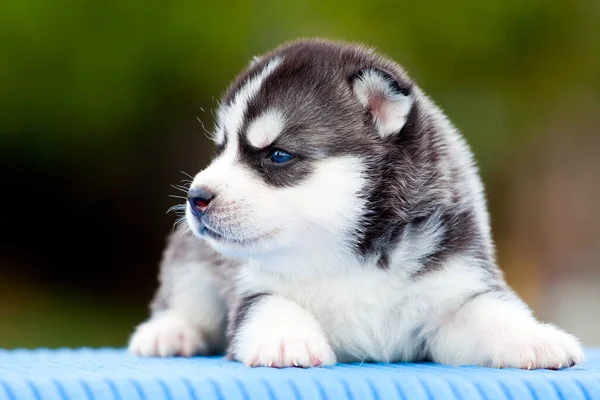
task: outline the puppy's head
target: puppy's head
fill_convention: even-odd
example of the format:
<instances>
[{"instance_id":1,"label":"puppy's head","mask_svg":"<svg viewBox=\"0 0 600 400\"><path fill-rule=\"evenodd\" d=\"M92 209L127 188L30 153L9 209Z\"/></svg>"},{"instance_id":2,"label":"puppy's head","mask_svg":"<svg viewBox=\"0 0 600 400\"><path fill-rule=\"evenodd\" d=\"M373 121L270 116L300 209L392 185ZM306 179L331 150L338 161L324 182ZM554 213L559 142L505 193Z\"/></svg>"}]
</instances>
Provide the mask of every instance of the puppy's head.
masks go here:
<instances>
[{"instance_id":1,"label":"puppy's head","mask_svg":"<svg viewBox=\"0 0 600 400\"><path fill-rule=\"evenodd\" d=\"M410 213L422 184L418 165L419 141L415 132L421 130L417 109L417 89L398 65L360 46L323 41L308 40L291 43L253 60L233 83L221 101L214 136L218 151L211 164L196 175L190 188L186 216L194 234L206 239L219 252L231 256L268 258L272 255L293 254L319 258L327 253L354 254L360 257L380 254L384 245L394 234L394 227L411 217Z\"/></svg>"}]
</instances>

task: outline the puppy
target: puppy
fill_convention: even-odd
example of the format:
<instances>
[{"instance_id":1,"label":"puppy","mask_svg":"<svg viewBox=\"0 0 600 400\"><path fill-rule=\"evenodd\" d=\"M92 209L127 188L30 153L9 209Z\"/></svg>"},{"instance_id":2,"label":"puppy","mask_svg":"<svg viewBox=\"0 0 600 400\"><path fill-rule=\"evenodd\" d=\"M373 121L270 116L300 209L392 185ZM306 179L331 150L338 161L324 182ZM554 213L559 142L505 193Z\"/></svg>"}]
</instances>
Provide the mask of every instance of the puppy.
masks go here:
<instances>
[{"instance_id":1,"label":"puppy","mask_svg":"<svg viewBox=\"0 0 600 400\"><path fill-rule=\"evenodd\" d=\"M251 366L308 367L355 361L431 361L455 365L560 369L584 360L578 339L551 325L538 322L523 301L508 287L496 263L482 183L465 139L398 64L363 46L322 40L297 40L254 59L234 81L220 102L213 139L218 151L209 166L195 176L189 187L185 226L172 234L161 264L160 287L151 306L152 317L137 328L128 346L133 353L148 356L211 354L226 350L229 357Z\"/></svg>"}]
</instances>

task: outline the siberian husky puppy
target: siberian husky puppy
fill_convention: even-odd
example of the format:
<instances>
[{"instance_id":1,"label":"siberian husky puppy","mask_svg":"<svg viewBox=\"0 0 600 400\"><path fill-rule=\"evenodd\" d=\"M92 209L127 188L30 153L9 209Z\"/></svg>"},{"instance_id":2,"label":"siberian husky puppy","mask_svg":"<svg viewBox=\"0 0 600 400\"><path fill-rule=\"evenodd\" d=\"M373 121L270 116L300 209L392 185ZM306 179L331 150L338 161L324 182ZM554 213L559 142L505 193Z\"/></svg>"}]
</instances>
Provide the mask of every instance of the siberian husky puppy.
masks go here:
<instances>
[{"instance_id":1,"label":"siberian husky puppy","mask_svg":"<svg viewBox=\"0 0 600 400\"><path fill-rule=\"evenodd\" d=\"M495 260L483 187L471 153L462 135L398 64L363 46L323 40L301 40L286 44L253 60L233 82L220 102L213 137L217 151L211 164L195 176L189 188L185 227L172 233L161 264L160 287L151 306L152 316L135 330L129 345L131 352L146 356L188 356L226 351L230 357L251 366L307 367L354 361L407 361L428 360L451 365L560 369L584 360L578 339L551 325L538 322L520 298L507 286Z\"/></svg>"}]
</instances>

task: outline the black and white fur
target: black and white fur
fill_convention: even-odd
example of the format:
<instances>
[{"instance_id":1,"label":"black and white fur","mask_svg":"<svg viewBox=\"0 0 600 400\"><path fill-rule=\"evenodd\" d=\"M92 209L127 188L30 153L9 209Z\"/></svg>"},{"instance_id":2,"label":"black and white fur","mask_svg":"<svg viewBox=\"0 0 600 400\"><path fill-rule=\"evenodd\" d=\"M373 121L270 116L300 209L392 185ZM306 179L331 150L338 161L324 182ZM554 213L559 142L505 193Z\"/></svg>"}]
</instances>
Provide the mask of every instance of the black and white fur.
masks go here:
<instances>
[{"instance_id":1,"label":"black and white fur","mask_svg":"<svg viewBox=\"0 0 600 400\"><path fill-rule=\"evenodd\" d=\"M466 142L441 111L395 63L362 46L320 40L298 40L254 59L232 84L219 106L214 137L218 152L210 165L195 176L190 188L204 188L216 196L198 217L187 204L187 227L194 235L178 230L172 235L162 263L161 286L152 305L152 317L136 329L129 346L131 351L148 357L215 353L226 349L230 357L252 366L314 366L353 361L404 361L427 360L453 365L470 364L494 367L563 368L584 360L578 340L552 325L537 322L529 309L506 284L495 260L482 184ZM282 165L272 163L268 153L275 147L295 155L291 161Z\"/></svg>"}]
</instances>

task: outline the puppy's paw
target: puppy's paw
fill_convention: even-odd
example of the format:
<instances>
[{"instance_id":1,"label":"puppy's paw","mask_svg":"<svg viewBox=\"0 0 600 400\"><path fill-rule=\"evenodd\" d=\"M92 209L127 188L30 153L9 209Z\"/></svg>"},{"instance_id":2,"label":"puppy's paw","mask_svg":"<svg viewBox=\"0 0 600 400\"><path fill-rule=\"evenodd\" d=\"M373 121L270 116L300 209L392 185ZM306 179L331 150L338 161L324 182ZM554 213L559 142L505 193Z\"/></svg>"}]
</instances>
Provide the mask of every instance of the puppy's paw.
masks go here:
<instances>
[{"instance_id":1,"label":"puppy's paw","mask_svg":"<svg viewBox=\"0 0 600 400\"><path fill-rule=\"evenodd\" d=\"M336 357L318 321L309 313L293 302L275 295L272 295L262 299L253 306L248 316L237 330L230 351L234 358L250 366L283 367L313 367L336 364Z\"/></svg>"},{"instance_id":2,"label":"puppy's paw","mask_svg":"<svg viewBox=\"0 0 600 400\"><path fill-rule=\"evenodd\" d=\"M327 365L333 365L337 362L335 356L329 345L325 340L318 338L307 339L296 337L283 337L278 340L275 337L268 340L257 340L250 348L244 349L240 358L242 362L249 366L284 367L315 367Z\"/></svg>"},{"instance_id":3,"label":"puppy's paw","mask_svg":"<svg viewBox=\"0 0 600 400\"><path fill-rule=\"evenodd\" d=\"M476 365L499 368L542 369L558 369L570 367L584 360L583 351L577 339L554 326L536 321L529 309L516 296L509 292L491 291L478 296L465 304L456 312L449 316L428 342L433 360L444 364L461 365Z\"/></svg>"},{"instance_id":4,"label":"puppy's paw","mask_svg":"<svg viewBox=\"0 0 600 400\"><path fill-rule=\"evenodd\" d=\"M137 327L130 340L128 348L131 353L143 356L159 356L163 357L176 356L182 356L189 357L198 354L205 354L208 348L206 340L204 336L200 330L192 326L179 316L164 314L155 317L141 324Z\"/></svg>"},{"instance_id":5,"label":"puppy's paw","mask_svg":"<svg viewBox=\"0 0 600 400\"><path fill-rule=\"evenodd\" d=\"M501 368L506 367L526 369L558 369L570 367L583 361L584 357L582 349L577 339L553 326L545 324L535 324L527 329L523 329L519 337L515 337L508 341L499 334L497 343L492 342L493 350L491 366Z\"/></svg>"}]
</instances>

